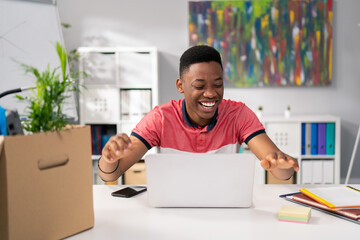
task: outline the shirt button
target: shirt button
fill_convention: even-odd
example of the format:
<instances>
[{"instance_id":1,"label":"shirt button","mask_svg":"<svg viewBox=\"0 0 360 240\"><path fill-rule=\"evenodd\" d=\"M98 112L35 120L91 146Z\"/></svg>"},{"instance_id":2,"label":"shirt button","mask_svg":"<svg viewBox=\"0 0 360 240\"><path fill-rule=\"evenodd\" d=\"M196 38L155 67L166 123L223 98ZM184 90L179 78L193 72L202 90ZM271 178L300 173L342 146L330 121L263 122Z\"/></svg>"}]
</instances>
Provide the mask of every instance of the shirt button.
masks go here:
<instances>
[{"instance_id":1,"label":"shirt button","mask_svg":"<svg viewBox=\"0 0 360 240\"><path fill-rule=\"evenodd\" d=\"M199 139L199 143L201 146L204 142L205 141L201 139L200 141Z\"/></svg>"}]
</instances>

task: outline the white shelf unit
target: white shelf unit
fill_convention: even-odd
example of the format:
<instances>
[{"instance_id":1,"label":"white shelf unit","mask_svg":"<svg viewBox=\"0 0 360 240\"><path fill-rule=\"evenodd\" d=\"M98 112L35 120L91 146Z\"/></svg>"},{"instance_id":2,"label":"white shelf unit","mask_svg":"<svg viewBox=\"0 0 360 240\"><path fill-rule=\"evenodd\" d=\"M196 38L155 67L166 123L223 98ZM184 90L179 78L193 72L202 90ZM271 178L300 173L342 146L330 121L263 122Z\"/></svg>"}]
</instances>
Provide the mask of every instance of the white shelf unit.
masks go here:
<instances>
[{"instance_id":1,"label":"white shelf unit","mask_svg":"<svg viewBox=\"0 0 360 240\"><path fill-rule=\"evenodd\" d=\"M339 117L328 115L306 115L302 116L293 116L286 118L282 116L264 117L260 119L264 126L267 134L278 147L282 151L297 159L301 170L296 175L296 183L300 184L304 184L308 183L313 184L320 184L329 183L340 184L340 160L341 152L340 148L341 126L341 121ZM334 151L334 154L302 154L302 124L305 123L335 123ZM262 169L261 180L265 183L265 171ZM309 182L309 176L311 180Z\"/></svg>"},{"instance_id":2,"label":"white shelf unit","mask_svg":"<svg viewBox=\"0 0 360 240\"><path fill-rule=\"evenodd\" d=\"M79 70L82 75L80 78L80 84L86 87L81 92L79 97L80 111L80 124L87 125L92 125L93 154L92 158L94 163L94 183L101 183L98 178L97 173L97 161L100 156L102 147L110 136L119 133L126 133L130 135L131 131L143 116L158 104L158 53L156 47L81 47L76 50L80 53L79 66ZM98 137L100 132L101 138L94 138L95 134ZM121 184L120 178L118 183ZM155 149L150 152L157 151Z\"/></svg>"}]
</instances>

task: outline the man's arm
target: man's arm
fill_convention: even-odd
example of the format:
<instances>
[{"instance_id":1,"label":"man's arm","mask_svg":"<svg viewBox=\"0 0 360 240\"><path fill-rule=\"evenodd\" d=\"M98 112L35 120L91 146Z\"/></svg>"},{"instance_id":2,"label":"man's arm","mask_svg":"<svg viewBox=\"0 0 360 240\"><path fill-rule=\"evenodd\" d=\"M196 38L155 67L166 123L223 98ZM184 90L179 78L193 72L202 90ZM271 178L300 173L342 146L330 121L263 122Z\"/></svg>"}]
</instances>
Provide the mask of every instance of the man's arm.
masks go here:
<instances>
[{"instance_id":1,"label":"man's arm","mask_svg":"<svg viewBox=\"0 0 360 240\"><path fill-rule=\"evenodd\" d=\"M266 170L270 171L276 178L284 180L289 179L293 175L294 171L299 171L299 168L297 160L286 154L280 151L278 148L264 132L252 138L248 143L250 149L257 157L260 161L261 166Z\"/></svg>"},{"instance_id":2,"label":"man's arm","mask_svg":"<svg viewBox=\"0 0 360 240\"><path fill-rule=\"evenodd\" d=\"M98 173L101 179L107 182L116 180L128 169L134 164L139 161L148 150L146 146L137 138L133 136L128 137L126 134L118 134L118 135L111 137L104 147L102 151L102 155L98 167Z\"/></svg>"}]
</instances>

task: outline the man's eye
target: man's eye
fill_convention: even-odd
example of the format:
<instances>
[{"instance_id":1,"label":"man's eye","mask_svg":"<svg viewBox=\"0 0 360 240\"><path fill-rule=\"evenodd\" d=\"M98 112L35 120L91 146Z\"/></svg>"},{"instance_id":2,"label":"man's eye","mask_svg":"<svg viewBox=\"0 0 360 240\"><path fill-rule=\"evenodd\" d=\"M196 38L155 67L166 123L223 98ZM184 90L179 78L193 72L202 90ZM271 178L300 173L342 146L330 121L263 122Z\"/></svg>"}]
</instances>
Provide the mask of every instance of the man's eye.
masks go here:
<instances>
[{"instance_id":1,"label":"man's eye","mask_svg":"<svg viewBox=\"0 0 360 240\"><path fill-rule=\"evenodd\" d=\"M193 86L194 88L198 90L201 90L205 87L203 86Z\"/></svg>"},{"instance_id":2,"label":"man's eye","mask_svg":"<svg viewBox=\"0 0 360 240\"><path fill-rule=\"evenodd\" d=\"M223 87L223 84L219 84L214 86L216 87L214 88L219 88Z\"/></svg>"}]
</instances>

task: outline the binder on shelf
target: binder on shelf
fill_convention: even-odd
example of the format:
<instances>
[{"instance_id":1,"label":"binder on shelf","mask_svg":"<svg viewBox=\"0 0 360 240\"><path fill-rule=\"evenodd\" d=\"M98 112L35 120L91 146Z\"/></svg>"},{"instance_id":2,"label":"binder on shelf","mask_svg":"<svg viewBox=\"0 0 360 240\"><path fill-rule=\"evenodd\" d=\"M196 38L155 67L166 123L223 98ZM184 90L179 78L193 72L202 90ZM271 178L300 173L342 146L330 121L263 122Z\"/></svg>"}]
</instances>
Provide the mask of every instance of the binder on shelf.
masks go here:
<instances>
[{"instance_id":1,"label":"binder on shelf","mask_svg":"<svg viewBox=\"0 0 360 240\"><path fill-rule=\"evenodd\" d=\"M326 153L326 123L318 123L318 154L321 155L325 155Z\"/></svg>"},{"instance_id":2,"label":"binder on shelf","mask_svg":"<svg viewBox=\"0 0 360 240\"><path fill-rule=\"evenodd\" d=\"M142 103L144 100L141 95L141 90L129 90L129 114L130 120L139 121L142 115L141 112L141 107Z\"/></svg>"},{"instance_id":3,"label":"binder on shelf","mask_svg":"<svg viewBox=\"0 0 360 240\"><path fill-rule=\"evenodd\" d=\"M301 133L302 131L301 140L301 154L304 155L306 154L306 149L305 151L306 145L306 127L305 123L301 123Z\"/></svg>"},{"instance_id":4,"label":"binder on shelf","mask_svg":"<svg viewBox=\"0 0 360 240\"><path fill-rule=\"evenodd\" d=\"M138 121L149 112L150 112L152 104L151 103L151 89L124 89L122 90L121 91L121 119L124 120L131 120Z\"/></svg>"},{"instance_id":5,"label":"binder on shelf","mask_svg":"<svg viewBox=\"0 0 360 240\"><path fill-rule=\"evenodd\" d=\"M359 190L349 186L333 186L335 187L330 187L308 188L304 188L300 189L300 193L301 192L312 199L326 206L331 209L343 209L356 208L360 208L360 192Z\"/></svg>"},{"instance_id":6,"label":"binder on shelf","mask_svg":"<svg viewBox=\"0 0 360 240\"><path fill-rule=\"evenodd\" d=\"M136 98L139 99L139 111L140 115L138 116L141 118L147 114L151 109L151 90L147 89L140 89L142 90L138 90L135 94Z\"/></svg>"},{"instance_id":7,"label":"binder on shelf","mask_svg":"<svg viewBox=\"0 0 360 240\"><path fill-rule=\"evenodd\" d=\"M92 154L94 155L98 155L98 147L97 134L97 130L96 126L92 125L91 128L92 145Z\"/></svg>"},{"instance_id":8,"label":"binder on shelf","mask_svg":"<svg viewBox=\"0 0 360 240\"><path fill-rule=\"evenodd\" d=\"M325 184L333 184L334 182L334 161L332 160L323 160L323 171L322 176L323 174L323 181L321 181Z\"/></svg>"},{"instance_id":9,"label":"binder on shelf","mask_svg":"<svg viewBox=\"0 0 360 240\"><path fill-rule=\"evenodd\" d=\"M301 174L302 184L310 184L314 181L312 181L313 171L313 161L309 160L304 160L300 163L302 164L301 170Z\"/></svg>"},{"instance_id":10,"label":"binder on shelf","mask_svg":"<svg viewBox=\"0 0 360 240\"><path fill-rule=\"evenodd\" d=\"M95 147L94 144L95 146L94 137L93 128L94 127L90 126L91 138L91 147L92 155L94 155L94 151Z\"/></svg>"},{"instance_id":11,"label":"binder on shelf","mask_svg":"<svg viewBox=\"0 0 360 240\"><path fill-rule=\"evenodd\" d=\"M101 149L103 149L105 145L111 137L113 135L107 135L103 134L101 137Z\"/></svg>"},{"instance_id":12,"label":"binder on shelf","mask_svg":"<svg viewBox=\"0 0 360 240\"><path fill-rule=\"evenodd\" d=\"M315 184L321 184L323 181L323 161L318 159L314 160L312 160L313 162L313 170L312 183Z\"/></svg>"},{"instance_id":13,"label":"binder on shelf","mask_svg":"<svg viewBox=\"0 0 360 240\"><path fill-rule=\"evenodd\" d=\"M318 123L311 123L311 155L317 155L318 153Z\"/></svg>"},{"instance_id":14,"label":"binder on shelf","mask_svg":"<svg viewBox=\"0 0 360 240\"><path fill-rule=\"evenodd\" d=\"M129 94L128 90L121 90L120 93L121 101L120 99L121 105L121 119L124 120L129 120L130 116L129 115Z\"/></svg>"},{"instance_id":15,"label":"binder on shelf","mask_svg":"<svg viewBox=\"0 0 360 240\"><path fill-rule=\"evenodd\" d=\"M326 123L326 155L334 155L335 153L335 123Z\"/></svg>"},{"instance_id":16,"label":"binder on shelf","mask_svg":"<svg viewBox=\"0 0 360 240\"><path fill-rule=\"evenodd\" d=\"M92 142L91 140L92 148L92 155L100 155L104 146L110 138L112 136L116 134L116 126L114 125L91 125L91 136Z\"/></svg>"},{"instance_id":17,"label":"binder on shelf","mask_svg":"<svg viewBox=\"0 0 360 240\"><path fill-rule=\"evenodd\" d=\"M96 126L97 136L97 151L96 151L97 153L95 154L101 154L102 150L102 145L101 141L102 137L102 126L100 125L98 126Z\"/></svg>"},{"instance_id":18,"label":"binder on shelf","mask_svg":"<svg viewBox=\"0 0 360 240\"><path fill-rule=\"evenodd\" d=\"M142 91L144 101L142 107L142 113L144 117L148 112L150 112L152 109L152 99L151 90L149 89Z\"/></svg>"},{"instance_id":19,"label":"binder on shelf","mask_svg":"<svg viewBox=\"0 0 360 240\"><path fill-rule=\"evenodd\" d=\"M311 153L311 123L306 123L305 126L305 153L306 155L310 155Z\"/></svg>"}]
</instances>

